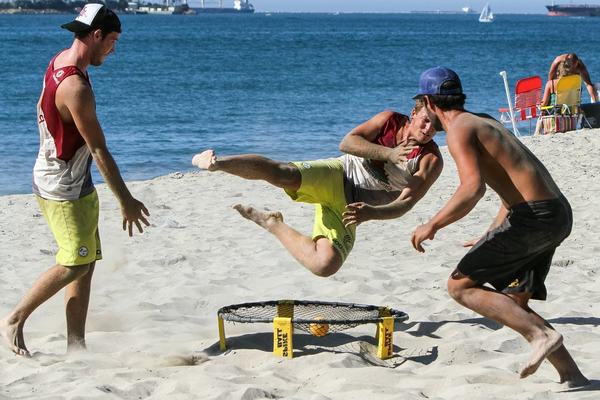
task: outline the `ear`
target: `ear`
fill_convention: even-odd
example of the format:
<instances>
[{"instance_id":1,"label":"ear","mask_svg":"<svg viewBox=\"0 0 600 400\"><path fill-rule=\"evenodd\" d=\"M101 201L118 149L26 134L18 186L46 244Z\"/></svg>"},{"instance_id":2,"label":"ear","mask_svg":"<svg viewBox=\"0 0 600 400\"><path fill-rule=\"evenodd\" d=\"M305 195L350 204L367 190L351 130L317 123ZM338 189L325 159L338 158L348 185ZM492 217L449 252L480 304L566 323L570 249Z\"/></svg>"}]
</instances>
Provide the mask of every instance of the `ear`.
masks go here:
<instances>
[{"instance_id":1,"label":"ear","mask_svg":"<svg viewBox=\"0 0 600 400\"><path fill-rule=\"evenodd\" d=\"M436 108L435 104L433 103L428 95L425 95L423 98L424 104L425 102L425 107L427 107L434 112L435 112Z\"/></svg>"},{"instance_id":2,"label":"ear","mask_svg":"<svg viewBox=\"0 0 600 400\"><path fill-rule=\"evenodd\" d=\"M94 40L103 40L102 33L101 29L97 29L92 32L92 36Z\"/></svg>"},{"instance_id":3,"label":"ear","mask_svg":"<svg viewBox=\"0 0 600 400\"><path fill-rule=\"evenodd\" d=\"M416 110L413 106L411 113L410 114L410 118L412 119L416 116L417 112L416 114Z\"/></svg>"}]
</instances>

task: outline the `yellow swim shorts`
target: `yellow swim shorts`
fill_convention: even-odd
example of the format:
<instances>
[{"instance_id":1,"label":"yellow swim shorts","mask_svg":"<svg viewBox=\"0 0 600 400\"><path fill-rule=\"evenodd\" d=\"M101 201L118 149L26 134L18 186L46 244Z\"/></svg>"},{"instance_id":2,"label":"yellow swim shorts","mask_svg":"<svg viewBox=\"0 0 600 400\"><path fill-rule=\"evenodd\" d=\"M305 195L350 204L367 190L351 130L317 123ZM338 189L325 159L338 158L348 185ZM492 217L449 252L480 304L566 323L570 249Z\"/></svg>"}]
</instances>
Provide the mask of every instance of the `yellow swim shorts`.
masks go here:
<instances>
[{"instance_id":1,"label":"yellow swim shorts","mask_svg":"<svg viewBox=\"0 0 600 400\"><path fill-rule=\"evenodd\" d=\"M36 196L40 208L53 234L59 248L56 258L56 263L65 266L76 266L88 264L102 258L100 240L98 231L99 203L96 190L88 195L76 200L60 201L46 199Z\"/></svg>"},{"instance_id":2,"label":"yellow swim shorts","mask_svg":"<svg viewBox=\"0 0 600 400\"><path fill-rule=\"evenodd\" d=\"M301 187L296 191L285 190L294 201L315 204L315 217L312 238L326 237L345 261L352 248L355 240L355 226L345 227L342 221L342 214L345 210L346 202L344 191L344 172L342 163L338 158L321 160L291 163L300 169L302 180Z\"/></svg>"}]
</instances>

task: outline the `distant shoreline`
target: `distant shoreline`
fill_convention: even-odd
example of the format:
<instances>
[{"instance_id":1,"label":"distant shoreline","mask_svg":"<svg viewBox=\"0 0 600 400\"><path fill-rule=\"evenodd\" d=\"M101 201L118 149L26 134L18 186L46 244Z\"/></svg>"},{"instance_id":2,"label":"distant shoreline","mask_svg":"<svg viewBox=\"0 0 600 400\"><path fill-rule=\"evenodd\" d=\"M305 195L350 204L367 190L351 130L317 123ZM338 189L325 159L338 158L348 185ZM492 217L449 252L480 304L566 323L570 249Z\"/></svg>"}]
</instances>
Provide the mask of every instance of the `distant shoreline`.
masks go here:
<instances>
[{"instance_id":1,"label":"distant shoreline","mask_svg":"<svg viewBox=\"0 0 600 400\"><path fill-rule=\"evenodd\" d=\"M424 11L412 10L410 11L382 12L305 12L287 12L269 11L258 11L254 14L328 14L342 15L363 14L413 14L436 15L461 15L470 16L478 14L476 13L466 13L458 11ZM46 9L28 9L11 8L7 9L0 9L0 15L21 15L44 14L74 14L79 11L74 10L70 11L68 10ZM545 13L498 13L499 15L548 15ZM116 10L117 13L134 14L132 13L120 10Z\"/></svg>"},{"instance_id":2,"label":"distant shoreline","mask_svg":"<svg viewBox=\"0 0 600 400\"><path fill-rule=\"evenodd\" d=\"M0 14L9 15L21 15L28 14L26 15L35 14L69 14L76 13L73 11L60 10L52 9L34 9L12 8L7 9L0 9Z\"/></svg>"}]
</instances>

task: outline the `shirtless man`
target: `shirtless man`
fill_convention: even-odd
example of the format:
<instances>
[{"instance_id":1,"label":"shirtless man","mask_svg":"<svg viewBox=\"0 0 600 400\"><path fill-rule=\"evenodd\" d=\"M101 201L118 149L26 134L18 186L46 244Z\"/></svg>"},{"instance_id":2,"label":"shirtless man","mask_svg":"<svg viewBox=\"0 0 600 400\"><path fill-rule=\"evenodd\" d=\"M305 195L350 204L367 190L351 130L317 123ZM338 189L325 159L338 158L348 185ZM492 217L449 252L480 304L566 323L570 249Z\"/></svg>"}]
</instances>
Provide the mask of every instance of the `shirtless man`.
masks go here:
<instances>
[{"instance_id":1,"label":"shirtless man","mask_svg":"<svg viewBox=\"0 0 600 400\"><path fill-rule=\"evenodd\" d=\"M123 220L123 230L128 230L131 237L134 224L141 233L141 224L150 225L145 217L149 215L145 206L131 195L122 178L116 163L107 148L104 135L97 118L95 100L87 72L88 65L100 66L108 55L113 52L121 31L121 24L116 14L101 4L86 4L76 19L61 26L76 35L70 49L62 51L53 58L46 71L42 93L37 108L37 115L40 138L40 148L34 168L33 189L42 212L51 229L59 248L55 265L41 275L9 315L0 321L0 334L16 355L30 356L23 335L24 324L31 313L60 290L65 287L65 304L67 324L67 351L85 348L85 328L92 277L96 261L102 258L98 229L99 205L90 170L92 158L120 204Z\"/></svg>"},{"instance_id":2,"label":"shirtless man","mask_svg":"<svg viewBox=\"0 0 600 400\"><path fill-rule=\"evenodd\" d=\"M584 63L578 57L575 53L565 53L556 57L552 63L548 75L548 82L558 78L557 73L559 65L567 60L571 66L572 64L572 73L580 75L590 96L592 102L598 102L598 96L592 82L588 71Z\"/></svg>"},{"instance_id":3,"label":"shirtless man","mask_svg":"<svg viewBox=\"0 0 600 400\"><path fill-rule=\"evenodd\" d=\"M318 276L327 277L338 271L353 247L356 225L369 220L398 218L411 209L424 195L440 174L443 166L442 159L436 144L431 140L435 133L419 102L411 114L411 119L399 113L384 111L358 126L346 135L340 145L340 150L349 154L333 159L291 163L274 161L258 155L241 155L217 158L213 150L207 150L195 156L192 162L199 168L211 171L223 171L246 179L263 180L283 189L295 201L315 204L316 212L312 236L305 236L284 223L282 214L278 212L263 212L248 206L238 205L233 206L242 216L256 223L274 235L292 255L305 267Z\"/></svg>"},{"instance_id":4,"label":"shirtless man","mask_svg":"<svg viewBox=\"0 0 600 400\"><path fill-rule=\"evenodd\" d=\"M415 98L425 101L425 109L436 130L444 130L447 134L448 149L456 163L460 180L459 187L445 206L428 222L417 227L411 239L414 249L424 253L423 241L433 239L437 231L467 215L484 195L487 183L500 197L503 204L491 227L458 264L448 280L448 293L460 304L484 316L509 327L521 334L531 344L533 352L527 364L519 374L523 378L533 374L546 357L559 373L561 382L576 386L588 383L563 344L563 337L545 320L528 306L529 298L546 300L545 276L548 272L555 249L571 233L572 213L568 202L542 163L513 135L500 123L487 115L470 113L464 109L464 96L459 78L453 71L440 66L422 72L419 92ZM488 282L495 288L484 287Z\"/></svg>"}]
</instances>

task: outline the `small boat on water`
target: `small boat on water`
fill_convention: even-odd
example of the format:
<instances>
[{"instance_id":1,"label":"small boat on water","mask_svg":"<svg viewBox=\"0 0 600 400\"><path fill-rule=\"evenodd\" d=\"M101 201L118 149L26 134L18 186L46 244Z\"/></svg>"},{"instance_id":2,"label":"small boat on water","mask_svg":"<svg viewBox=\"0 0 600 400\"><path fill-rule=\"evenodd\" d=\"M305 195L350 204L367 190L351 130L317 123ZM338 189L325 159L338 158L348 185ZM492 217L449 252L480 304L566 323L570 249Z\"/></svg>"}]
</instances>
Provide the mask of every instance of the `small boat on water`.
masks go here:
<instances>
[{"instance_id":1,"label":"small boat on water","mask_svg":"<svg viewBox=\"0 0 600 400\"><path fill-rule=\"evenodd\" d=\"M489 23L493 22L494 18L493 12L492 11L488 3L487 2L481 13L479 17L479 22L484 23Z\"/></svg>"}]
</instances>

